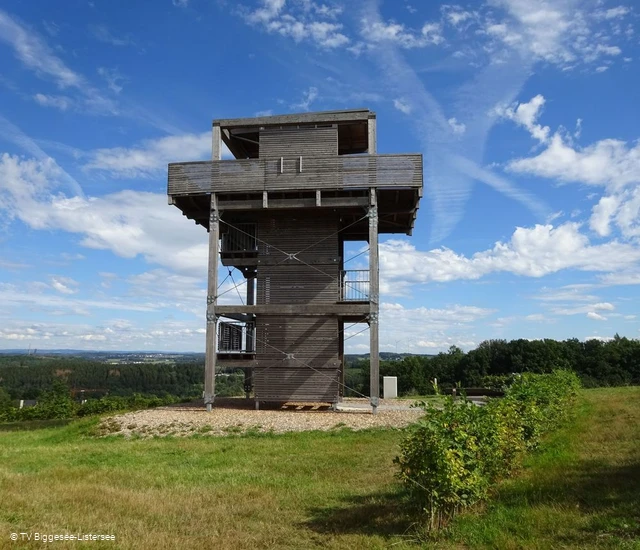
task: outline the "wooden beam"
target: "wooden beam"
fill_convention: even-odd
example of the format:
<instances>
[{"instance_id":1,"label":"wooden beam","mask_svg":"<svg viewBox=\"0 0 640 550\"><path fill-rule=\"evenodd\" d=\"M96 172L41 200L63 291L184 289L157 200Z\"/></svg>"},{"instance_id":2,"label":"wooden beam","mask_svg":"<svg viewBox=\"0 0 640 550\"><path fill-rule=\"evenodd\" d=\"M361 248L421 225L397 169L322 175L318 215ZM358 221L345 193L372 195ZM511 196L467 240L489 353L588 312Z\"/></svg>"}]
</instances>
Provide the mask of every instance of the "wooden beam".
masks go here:
<instances>
[{"instance_id":1,"label":"wooden beam","mask_svg":"<svg viewBox=\"0 0 640 550\"><path fill-rule=\"evenodd\" d=\"M371 188L370 193L369 224L369 268L370 272L369 283L369 302L370 310L369 314L370 340L370 395L372 411L375 415L379 402L379 261L378 238L378 215L376 189Z\"/></svg>"},{"instance_id":2,"label":"wooden beam","mask_svg":"<svg viewBox=\"0 0 640 550\"><path fill-rule=\"evenodd\" d=\"M322 197L319 205L317 198L311 198L268 199L268 209L306 208L366 207L369 203L368 197ZM218 204L220 211L233 210L252 210L264 208L264 201L259 199L248 199L246 200L220 200Z\"/></svg>"},{"instance_id":3,"label":"wooden beam","mask_svg":"<svg viewBox=\"0 0 640 550\"><path fill-rule=\"evenodd\" d=\"M216 194L211 194L211 208L209 224L209 246L208 279L207 311L206 318L207 323L206 328L205 386L205 396L204 400L207 411L211 411L214 400L215 392L216 343L216 316L218 273L219 227L219 220Z\"/></svg>"},{"instance_id":4,"label":"wooden beam","mask_svg":"<svg viewBox=\"0 0 640 550\"><path fill-rule=\"evenodd\" d=\"M300 265L300 261L294 258L283 258L282 253L274 252L274 257L265 257L264 255L254 260L254 265L265 266L290 265ZM329 257L327 256L314 256L309 252L306 254L311 254L311 258L305 259L304 264L311 265L320 265L318 266L327 265L339 265L340 257L336 256Z\"/></svg>"},{"instance_id":5,"label":"wooden beam","mask_svg":"<svg viewBox=\"0 0 640 550\"><path fill-rule=\"evenodd\" d=\"M258 366L258 361L254 360L228 359L219 359L218 362L220 368L254 368Z\"/></svg>"},{"instance_id":6,"label":"wooden beam","mask_svg":"<svg viewBox=\"0 0 640 550\"><path fill-rule=\"evenodd\" d=\"M291 125L331 123L366 121L372 112L367 109L357 109L355 110L327 111L268 116L249 118L223 119L215 120L214 123L225 128L234 128Z\"/></svg>"},{"instance_id":7,"label":"wooden beam","mask_svg":"<svg viewBox=\"0 0 640 550\"><path fill-rule=\"evenodd\" d=\"M254 316L252 315L247 314L231 313L227 313L223 315L221 314L218 316L242 322L250 322L254 320Z\"/></svg>"},{"instance_id":8,"label":"wooden beam","mask_svg":"<svg viewBox=\"0 0 640 550\"><path fill-rule=\"evenodd\" d=\"M363 302L361 303L310 304L274 304L244 305L231 305L217 306L216 310L217 314L225 316L229 314L245 314L270 315L323 316L361 315L366 318L370 311L369 303Z\"/></svg>"}]
</instances>

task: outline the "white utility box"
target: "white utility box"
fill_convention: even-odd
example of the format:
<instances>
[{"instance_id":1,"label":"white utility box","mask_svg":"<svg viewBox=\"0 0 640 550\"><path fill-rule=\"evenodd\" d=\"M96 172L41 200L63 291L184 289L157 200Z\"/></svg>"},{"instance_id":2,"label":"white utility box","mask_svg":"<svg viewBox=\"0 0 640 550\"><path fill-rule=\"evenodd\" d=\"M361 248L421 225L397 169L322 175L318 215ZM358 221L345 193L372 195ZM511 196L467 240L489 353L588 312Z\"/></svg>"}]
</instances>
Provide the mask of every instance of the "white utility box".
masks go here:
<instances>
[{"instance_id":1,"label":"white utility box","mask_svg":"<svg viewBox=\"0 0 640 550\"><path fill-rule=\"evenodd\" d=\"M383 379L383 399L392 399L397 398L397 377L389 377L385 376Z\"/></svg>"}]
</instances>

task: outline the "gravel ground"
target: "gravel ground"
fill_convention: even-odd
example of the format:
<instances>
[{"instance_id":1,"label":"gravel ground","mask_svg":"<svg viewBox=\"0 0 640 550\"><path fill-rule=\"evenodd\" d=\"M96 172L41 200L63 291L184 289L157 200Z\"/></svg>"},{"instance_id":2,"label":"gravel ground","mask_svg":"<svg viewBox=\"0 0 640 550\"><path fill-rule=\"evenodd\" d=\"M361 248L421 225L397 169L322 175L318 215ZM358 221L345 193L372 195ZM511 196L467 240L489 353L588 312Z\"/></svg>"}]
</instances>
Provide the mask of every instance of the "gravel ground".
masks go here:
<instances>
[{"instance_id":1,"label":"gravel ground","mask_svg":"<svg viewBox=\"0 0 640 550\"><path fill-rule=\"evenodd\" d=\"M264 404L259 412L254 409L254 401L240 398L221 398L216 401L213 412L207 413L202 402L191 403L127 413L106 418L102 421L100 429L102 434L122 434L127 438L135 434L143 437L164 436L188 436L193 434L212 435L225 435L252 432L269 432L280 433L293 431L328 430L345 427L357 430L377 427L400 428L416 420L421 411L409 408L409 403L400 406L398 401L381 401L377 414L373 415L365 407L367 400L345 399L343 403L348 410L332 411L329 406L291 403L280 406Z\"/></svg>"}]
</instances>

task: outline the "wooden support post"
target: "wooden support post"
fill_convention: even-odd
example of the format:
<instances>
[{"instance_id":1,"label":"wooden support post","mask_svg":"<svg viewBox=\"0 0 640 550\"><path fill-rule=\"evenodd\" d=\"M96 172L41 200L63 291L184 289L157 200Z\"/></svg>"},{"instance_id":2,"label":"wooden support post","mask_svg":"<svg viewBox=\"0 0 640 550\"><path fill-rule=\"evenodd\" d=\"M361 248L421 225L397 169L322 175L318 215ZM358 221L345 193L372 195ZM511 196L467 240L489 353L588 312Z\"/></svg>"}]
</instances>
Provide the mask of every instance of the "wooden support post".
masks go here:
<instances>
[{"instance_id":1,"label":"wooden support post","mask_svg":"<svg viewBox=\"0 0 640 550\"><path fill-rule=\"evenodd\" d=\"M372 155L376 153L377 147L377 143L376 120L375 115L370 115L368 122L368 154Z\"/></svg>"},{"instance_id":2,"label":"wooden support post","mask_svg":"<svg viewBox=\"0 0 640 550\"><path fill-rule=\"evenodd\" d=\"M369 290L369 295L370 311L369 316L370 338L370 396L373 414L376 414L379 401L379 335L378 331L379 327L378 319L379 313L379 267L378 234L378 220L377 197L375 189L370 189L370 205L368 214L369 218L369 269L370 273Z\"/></svg>"},{"instance_id":3,"label":"wooden support post","mask_svg":"<svg viewBox=\"0 0 640 550\"><path fill-rule=\"evenodd\" d=\"M214 161L221 160L222 147L221 130L220 125L214 125L212 132L212 160Z\"/></svg>"},{"instance_id":4,"label":"wooden support post","mask_svg":"<svg viewBox=\"0 0 640 550\"><path fill-rule=\"evenodd\" d=\"M208 288L206 322L206 346L205 369L205 395L204 400L207 411L210 412L214 401L215 391L216 342L217 335L216 326L216 315L218 272L219 240L219 220L216 195L212 193L211 198L209 229L209 250L208 273Z\"/></svg>"},{"instance_id":5,"label":"wooden support post","mask_svg":"<svg viewBox=\"0 0 640 550\"><path fill-rule=\"evenodd\" d=\"M254 297L255 293L255 269L247 274L247 290L246 301L247 305L254 305L255 301ZM250 367L244 370L245 378L245 396L248 400L250 397L250 387L252 386L253 368ZM247 330L246 339L247 352L255 349L254 332ZM252 330L255 330L255 323L254 325Z\"/></svg>"}]
</instances>

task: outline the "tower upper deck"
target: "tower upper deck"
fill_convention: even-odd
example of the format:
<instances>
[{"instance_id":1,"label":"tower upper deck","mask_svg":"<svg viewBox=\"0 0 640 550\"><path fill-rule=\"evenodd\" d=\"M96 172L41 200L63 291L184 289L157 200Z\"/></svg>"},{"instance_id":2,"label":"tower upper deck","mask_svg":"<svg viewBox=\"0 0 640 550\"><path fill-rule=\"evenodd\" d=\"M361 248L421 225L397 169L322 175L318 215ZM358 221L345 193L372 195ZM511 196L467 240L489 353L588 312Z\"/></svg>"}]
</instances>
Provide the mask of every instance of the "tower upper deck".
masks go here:
<instances>
[{"instance_id":1,"label":"tower upper deck","mask_svg":"<svg viewBox=\"0 0 640 550\"><path fill-rule=\"evenodd\" d=\"M376 114L368 109L356 109L220 120L213 120L213 161L169 163L168 192L170 202L179 207L186 216L204 226L208 225L209 196L214 192L218 197L220 211L231 209L248 211L290 208L355 208L368 205L368 191L375 188L383 218L392 222L379 228L381 233L410 233L422 193L422 154L376 154ZM221 161L222 143L235 158Z\"/></svg>"}]
</instances>

